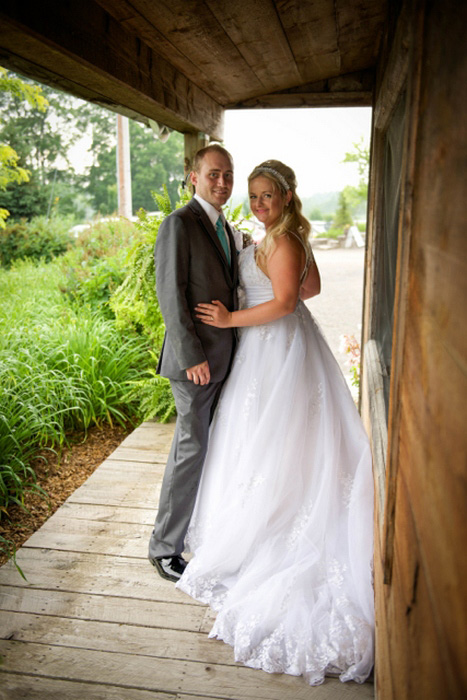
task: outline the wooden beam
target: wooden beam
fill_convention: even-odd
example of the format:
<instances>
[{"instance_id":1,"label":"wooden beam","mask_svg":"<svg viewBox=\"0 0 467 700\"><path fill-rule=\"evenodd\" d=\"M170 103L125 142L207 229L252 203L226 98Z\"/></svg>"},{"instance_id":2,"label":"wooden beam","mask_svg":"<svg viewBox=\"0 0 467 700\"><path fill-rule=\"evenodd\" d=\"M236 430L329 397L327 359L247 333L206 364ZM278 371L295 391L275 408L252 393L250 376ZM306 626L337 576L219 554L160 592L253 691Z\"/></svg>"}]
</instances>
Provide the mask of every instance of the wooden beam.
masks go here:
<instances>
[{"instance_id":1,"label":"wooden beam","mask_svg":"<svg viewBox=\"0 0 467 700\"><path fill-rule=\"evenodd\" d=\"M144 122L150 119L161 122L174 129L184 132L204 132L217 139L222 139L222 107L165 59L118 23L93 0L83 0L69 5L53 0L40 4L30 0L4 2L0 11L0 64L83 98Z\"/></svg>"},{"instance_id":2,"label":"wooden beam","mask_svg":"<svg viewBox=\"0 0 467 700\"><path fill-rule=\"evenodd\" d=\"M374 71L371 69L343 75L298 86L290 89L262 95L228 105L227 109L265 108L304 107L372 106L373 101Z\"/></svg>"},{"instance_id":3,"label":"wooden beam","mask_svg":"<svg viewBox=\"0 0 467 700\"><path fill-rule=\"evenodd\" d=\"M372 106L372 92L352 92L332 93L325 92L323 93L295 93L266 95L255 98L227 106L227 109L277 108L316 107L339 107L362 106Z\"/></svg>"}]
</instances>

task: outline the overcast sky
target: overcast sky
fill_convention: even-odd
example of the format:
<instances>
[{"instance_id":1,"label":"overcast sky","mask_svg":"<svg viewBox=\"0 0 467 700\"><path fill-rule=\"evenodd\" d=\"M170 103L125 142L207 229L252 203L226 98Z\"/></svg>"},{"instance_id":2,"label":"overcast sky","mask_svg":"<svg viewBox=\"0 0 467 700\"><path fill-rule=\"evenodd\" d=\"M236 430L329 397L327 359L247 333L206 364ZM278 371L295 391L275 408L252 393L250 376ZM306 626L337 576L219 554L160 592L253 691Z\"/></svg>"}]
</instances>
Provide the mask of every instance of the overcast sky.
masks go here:
<instances>
[{"instance_id":1,"label":"overcast sky","mask_svg":"<svg viewBox=\"0 0 467 700\"><path fill-rule=\"evenodd\" d=\"M302 108L298 109L234 110L225 112L224 144L235 160L235 182L233 194L239 196L247 193L246 185L247 177L256 165L267 159L279 159L294 169L297 177L299 196L304 197L320 192L339 191L349 184L355 186L358 182L358 172L356 164L342 162L346 152L352 149L352 144L362 137L369 143L371 120L371 108Z\"/></svg>"}]
</instances>

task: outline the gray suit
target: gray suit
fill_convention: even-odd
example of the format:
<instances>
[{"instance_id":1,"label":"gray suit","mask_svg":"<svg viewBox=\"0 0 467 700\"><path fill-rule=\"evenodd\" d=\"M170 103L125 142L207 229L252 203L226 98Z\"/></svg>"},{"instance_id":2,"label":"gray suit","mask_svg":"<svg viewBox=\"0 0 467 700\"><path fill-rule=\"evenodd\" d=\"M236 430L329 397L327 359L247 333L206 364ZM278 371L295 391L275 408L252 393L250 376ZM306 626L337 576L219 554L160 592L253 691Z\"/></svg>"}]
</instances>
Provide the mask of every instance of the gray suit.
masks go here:
<instances>
[{"instance_id":1,"label":"gray suit","mask_svg":"<svg viewBox=\"0 0 467 700\"><path fill-rule=\"evenodd\" d=\"M236 251L232 234L227 224L232 260L228 263L214 227L198 202L193 198L186 206L172 213L160 226L155 249L156 287L159 303L167 327L158 367L158 373L170 379L177 409L177 421L173 443L165 471L157 516L149 547L149 557L166 557L181 554L188 525L191 517L208 443L209 423L223 383L229 371L235 344L234 329L218 329L204 324L194 317L194 309L197 303L218 299L231 311L237 306L236 290L238 279L238 269ZM196 385L186 378L186 369L208 360L212 380L207 386Z\"/></svg>"}]
</instances>

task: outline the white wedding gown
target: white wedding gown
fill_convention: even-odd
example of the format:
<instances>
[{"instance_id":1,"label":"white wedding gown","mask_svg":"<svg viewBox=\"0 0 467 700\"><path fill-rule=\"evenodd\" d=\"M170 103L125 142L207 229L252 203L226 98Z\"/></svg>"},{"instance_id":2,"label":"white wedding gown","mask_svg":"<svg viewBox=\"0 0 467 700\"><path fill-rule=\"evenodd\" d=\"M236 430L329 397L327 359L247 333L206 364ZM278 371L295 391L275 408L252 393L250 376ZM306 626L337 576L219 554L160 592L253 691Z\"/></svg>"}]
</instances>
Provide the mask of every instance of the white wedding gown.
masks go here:
<instances>
[{"instance_id":1,"label":"white wedding gown","mask_svg":"<svg viewBox=\"0 0 467 700\"><path fill-rule=\"evenodd\" d=\"M373 486L370 451L365 431L340 369L307 307L300 300L293 314L264 325L242 329L231 373L225 383L211 428L209 449L187 538L187 549L195 554L176 586L196 599L210 605L218 614L211 634L233 646L236 660L254 668L305 676L310 685L322 683L325 675L339 675L342 681L364 681L372 669L374 617L372 581ZM273 298L271 282L255 264L253 245L240 252L240 289L246 306L252 306Z\"/></svg>"}]
</instances>

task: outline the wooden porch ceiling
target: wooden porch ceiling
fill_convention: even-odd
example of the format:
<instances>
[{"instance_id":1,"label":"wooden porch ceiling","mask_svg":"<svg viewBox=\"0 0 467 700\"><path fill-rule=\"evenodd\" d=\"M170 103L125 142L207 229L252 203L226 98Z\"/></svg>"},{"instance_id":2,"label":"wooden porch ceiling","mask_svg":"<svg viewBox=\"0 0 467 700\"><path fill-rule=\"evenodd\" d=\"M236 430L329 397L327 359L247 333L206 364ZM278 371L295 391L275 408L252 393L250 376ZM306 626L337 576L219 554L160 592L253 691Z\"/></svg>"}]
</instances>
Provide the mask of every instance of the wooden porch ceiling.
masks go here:
<instances>
[{"instance_id":1,"label":"wooden porch ceiling","mask_svg":"<svg viewBox=\"0 0 467 700\"><path fill-rule=\"evenodd\" d=\"M59 0L2 0L0 7L0 64L39 80L142 121L154 119L182 132L201 131L221 139L223 109L264 107L371 105L374 70L386 15L386 0L170 0L84 0L66 4Z\"/></svg>"}]
</instances>

